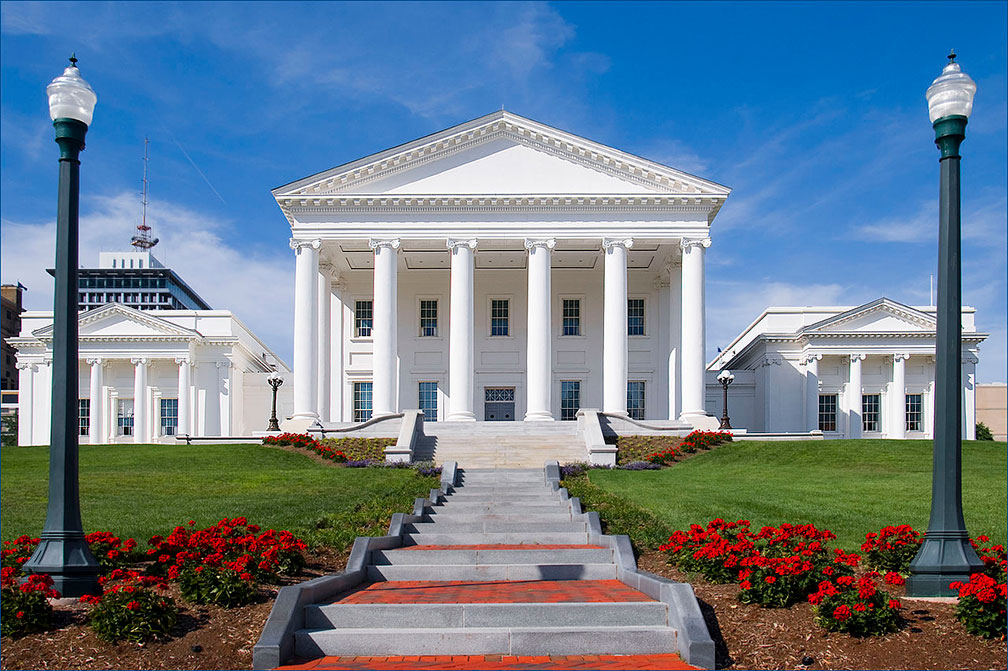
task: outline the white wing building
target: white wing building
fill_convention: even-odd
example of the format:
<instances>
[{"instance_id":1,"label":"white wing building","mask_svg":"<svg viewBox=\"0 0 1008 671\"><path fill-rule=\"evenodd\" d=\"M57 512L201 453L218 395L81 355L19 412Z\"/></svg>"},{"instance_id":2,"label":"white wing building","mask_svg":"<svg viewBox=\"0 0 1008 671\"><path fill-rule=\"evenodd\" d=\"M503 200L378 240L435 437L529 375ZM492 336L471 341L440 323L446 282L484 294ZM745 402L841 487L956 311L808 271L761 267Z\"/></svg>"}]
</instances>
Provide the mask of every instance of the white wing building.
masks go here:
<instances>
[{"instance_id":1,"label":"white wing building","mask_svg":"<svg viewBox=\"0 0 1008 671\"><path fill-rule=\"evenodd\" d=\"M286 427L300 430L312 423L359 421L420 407L427 421L517 420L530 422L573 419L578 408L596 408L645 420L670 420L683 425L710 426L705 410L704 255L711 242L711 225L731 190L716 183L589 141L503 110L278 188L272 192L291 227L296 264L294 343L294 415Z\"/></svg>"}]
</instances>

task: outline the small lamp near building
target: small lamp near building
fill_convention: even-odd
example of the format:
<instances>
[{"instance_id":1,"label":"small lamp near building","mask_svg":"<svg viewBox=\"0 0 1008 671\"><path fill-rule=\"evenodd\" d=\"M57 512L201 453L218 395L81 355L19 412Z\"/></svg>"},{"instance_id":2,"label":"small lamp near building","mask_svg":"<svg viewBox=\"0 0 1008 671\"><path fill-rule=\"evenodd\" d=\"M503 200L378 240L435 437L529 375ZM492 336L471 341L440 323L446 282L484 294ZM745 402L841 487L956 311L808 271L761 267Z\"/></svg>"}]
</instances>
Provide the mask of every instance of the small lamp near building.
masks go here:
<instances>
[{"instance_id":1,"label":"small lamp near building","mask_svg":"<svg viewBox=\"0 0 1008 671\"><path fill-rule=\"evenodd\" d=\"M267 431L280 431L277 414L277 396L279 387L283 385L283 379L279 374L275 374L267 378L268 383L272 388L272 411Z\"/></svg>"},{"instance_id":2,"label":"small lamp near building","mask_svg":"<svg viewBox=\"0 0 1008 671\"><path fill-rule=\"evenodd\" d=\"M55 139L60 148L55 266L51 430L48 501L46 519L39 544L23 569L29 573L50 575L54 581L54 588L67 598L99 593L98 564L85 539L82 527L79 495L78 378L78 272L79 158L97 99L95 92L81 76L72 55L69 67L47 86L50 113L55 129Z\"/></svg>"},{"instance_id":3,"label":"small lamp near building","mask_svg":"<svg viewBox=\"0 0 1008 671\"><path fill-rule=\"evenodd\" d=\"M940 168L938 288L932 494L929 525L920 549L911 563L906 589L909 596L952 596L955 592L948 587L954 581L968 582L971 574L982 571L984 566L971 546L963 517L961 490L961 437L962 433L961 368L961 314L960 147L972 106L977 84L962 71L952 52L948 57L949 63L926 91L930 118L936 133L935 141L941 153Z\"/></svg>"},{"instance_id":4,"label":"small lamp near building","mask_svg":"<svg viewBox=\"0 0 1008 671\"><path fill-rule=\"evenodd\" d=\"M718 375L717 379L721 384L723 388L723 412L719 429L722 430L730 430L731 428L728 410L728 387L733 381L735 376L730 371L726 369Z\"/></svg>"}]
</instances>

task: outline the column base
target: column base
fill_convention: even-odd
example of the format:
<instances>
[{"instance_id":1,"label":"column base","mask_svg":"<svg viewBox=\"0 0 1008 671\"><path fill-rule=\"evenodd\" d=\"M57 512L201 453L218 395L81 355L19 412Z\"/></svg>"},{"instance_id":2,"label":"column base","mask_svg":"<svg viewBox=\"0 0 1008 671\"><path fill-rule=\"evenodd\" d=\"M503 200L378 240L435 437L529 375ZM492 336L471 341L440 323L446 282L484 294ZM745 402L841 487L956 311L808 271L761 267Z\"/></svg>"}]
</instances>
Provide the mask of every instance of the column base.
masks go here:
<instances>
[{"instance_id":1,"label":"column base","mask_svg":"<svg viewBox=\"0 0 1008 671\"><path fill-rule=\"evenodd\" d=\"M556 420L551 413L543 411L528 412L523 420L527 422L551 422Z\"/></svg>"},{"instance_id":2,"label":"column base","mask_svg":"<svg viewBox=\"0 0 1008 671\"><path fill-rule=\"evenodd\" d=\"M86 594L93 595L102 593L98 580L99 566L86 541L82 532L44 532L30 560L21 567L28 573L50 575L54 582L53 589L59 592L62 597L75 598Z\"/></svg>"},{"instance_id":3,"label":"column base","mask_svg":"<svg viewBox=\"0 0 1008 671\"><path fill-rule=\"evenodd\" d=\"M451 412L447 415L446 420L447 421L475 422L476 418L473 412L469 411L457 411L455 412Z\"/></svg>"},{"instance_id":4,"label":"column base","mask_svg":"<svg viewBox=\"0 0 1008 671\"><path fill-rule=\"evenodd\" d=\"M949 584L956 581L969 582L971 574L983 572L984 566L970 543L967 532L963 531L927 531L920 549L910 565L910 574L906 583L906 595L911 596L957 596L959 591L949 588Z\"/></svg>"}]
</instances>

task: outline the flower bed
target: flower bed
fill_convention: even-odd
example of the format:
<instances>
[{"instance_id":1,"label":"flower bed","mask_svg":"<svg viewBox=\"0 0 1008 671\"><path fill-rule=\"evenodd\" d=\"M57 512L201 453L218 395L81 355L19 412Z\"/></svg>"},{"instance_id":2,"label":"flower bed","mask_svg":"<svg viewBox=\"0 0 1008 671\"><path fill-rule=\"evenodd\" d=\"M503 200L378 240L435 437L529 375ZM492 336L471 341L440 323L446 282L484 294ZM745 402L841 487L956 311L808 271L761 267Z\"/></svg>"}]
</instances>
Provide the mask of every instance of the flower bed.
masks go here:
<instances>
[{"instance_id":1,"label":"flower bed","mask_svg":"<svg viewBox=\"0 0 1008 671\"><path fill-rule=\"evenodd\" d=\"M956 615L970 633L988 638L1005 637L1008 632L1006 625L1006 592L1006 568L1008 564L1006 550L1003 545L988 546L990 539L984 534L970 541L985 566L984 572L972 574L968 583L954 582L950 584L950 588L959 592Z\"/></svg>"},{"instance_id":2,"label":"flower bed","mask_svg":"<svg viewBox=\"0 0 1008 671\"><path fill-rule=\"evenodd\" d=\"M318 442L323 446L344 453L348 460L363 461L367 460L385 462L385 446L396 443L397 438L378 438L344 437L342 438L325 438Z\"/></svg>"},{"instance_id":3,"label":"flower bed","mask_svg":"<svg viewBox=\"0 0 1008 671\"><path fill-rule=\"evenodd\" d=\"M902 624L899 611L902 607L898 600L890 597L888 593L879 589L878 581L881 576L874 570L857 579L849 575L840 576L832 580L825 580L820 583L817 591L808 596L808 600L815 608L817 624L828 630L844 632L856 636L884 635L898 630ZM888 572L885 577L885 582L894 586L902 586L905 581L897 572Z\"/></svg>"},{"instance_id":4,"label":"flower bed","mask_svg":"<svg viewBox=\"0 0 1008 671\"><path fill-rule=\"evenodd\" d=\"M307 434L283 433L276 436L267 436L263 438L263 445L271 445L290 446L311 451L326 459L339 463L345 463L349 458L346 453L331 446L323 444Z\"/></svg>"},{"instance_id":5,"label":"flower bed","mask_svg":"<svg viewBox=\"0 0 1008 671\"><path fill-rule=\"evenodd\" d=\"M909 572L909 565L921 545L922 539L921 534L908 525L884 527L876 533L867 533L861 549L865 554L866 564L878 571L893 571L905 574Z\"/></svg>"},{"instance_id":6,"label":"flower bed","mask_svg":"<svg viewBox=\"0 0 1008 671\"><path fill-rule=\"evenodd\" d=\"M18 569L12 566L4 566L0 571L0 635L11 637L19 637L37 631L48 629L51 623L52 609L47 600L51 598L59 598L59 593L52 589L53 581L49 575L41 574L28 576L26 582L20 582Z\"/></svg>"},{"instance_id":7,"label":"flower bed","mask_svg":"<svg viewBox=\"0 0 1008 671\"><path fill-rule=\"evenodd\" d=\"M167 582L160 577L143 575L136 571L116 568L108 575L98 578L104 592L99 596L83 596L80 601L92 605L87 618L94 632L100 639L111 642L122 640L141 642L167 637L177 621L178 611L174 601L170 596L162 593L168 590Z\"/></svg>"},{"instance_id":8,"label":"flower bed","mask_svg":"<svg viewBox=\"0 0 1008 671\"><path fill-rule=\"evenodd\" d=\"M699 450L711 448L722 443L732 441L732 436L729 432L694 431L683 438L672 436L620 436L616 438L617 454L617 463L622 466L635 462L648 462L660 465L669 465L681 458L683 454L695 453ZM639 467L632 470L644 470Z\"/></svg>"}]
</instances>

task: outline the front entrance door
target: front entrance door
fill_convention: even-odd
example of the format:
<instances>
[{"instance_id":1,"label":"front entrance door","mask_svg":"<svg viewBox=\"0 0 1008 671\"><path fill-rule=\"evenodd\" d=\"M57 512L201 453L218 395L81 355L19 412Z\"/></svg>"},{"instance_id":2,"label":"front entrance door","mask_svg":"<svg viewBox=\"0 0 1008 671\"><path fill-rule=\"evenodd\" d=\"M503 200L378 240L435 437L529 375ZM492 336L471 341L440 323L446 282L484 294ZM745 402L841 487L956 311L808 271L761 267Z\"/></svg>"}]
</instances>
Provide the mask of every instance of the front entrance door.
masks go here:
<instances>
[{"instance_id":1,"label":"front entrance door","mask_svg":"<svg viewBox=\"0 0 1008 671\"><path fill-rule=\"evenodd\" d=\"M487 387L485 391L484 421L515 421L515 391L513 387Z\"/></svg>"}]
</instances>

